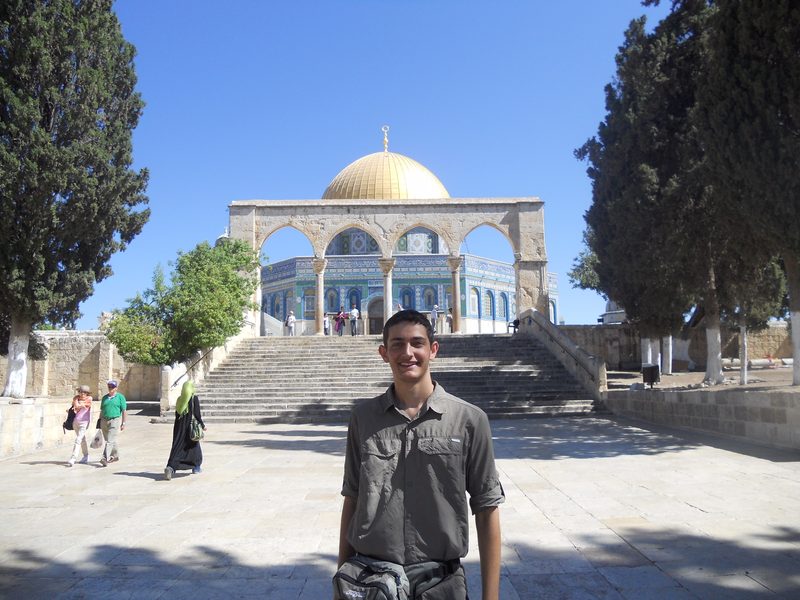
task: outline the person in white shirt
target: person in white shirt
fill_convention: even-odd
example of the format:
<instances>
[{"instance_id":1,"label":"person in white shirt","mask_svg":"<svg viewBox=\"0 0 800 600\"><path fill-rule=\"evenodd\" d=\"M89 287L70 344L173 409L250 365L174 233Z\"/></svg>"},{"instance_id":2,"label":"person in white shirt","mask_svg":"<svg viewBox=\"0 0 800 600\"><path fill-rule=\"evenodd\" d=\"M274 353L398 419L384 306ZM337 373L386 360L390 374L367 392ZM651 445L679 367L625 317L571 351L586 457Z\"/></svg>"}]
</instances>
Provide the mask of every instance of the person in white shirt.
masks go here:
<instances>
[{"instance_id":1,"label":"person in white shirt","mask_svg":"<svg viewBox=\"0 0 800 600\"><path fill-rule=\"evenodd\" d=\"M352 308L349 314L350 323L351 329L351 336L355 336L357 333L357 322L360 314L355 304L352 304Z\"/></svg>"},{"instance_id":2,"label":"person in white shirt","mask_svg":"<svg viewBox=\"0 0 800 600\"><path fill-rule=\"evenodd\" d=\"M288 330L288 336L295 336L295 327L296 319L294 315L293 311L290 311L288 317L287 315L286 323Z\"/></svg>"}]
</instances>

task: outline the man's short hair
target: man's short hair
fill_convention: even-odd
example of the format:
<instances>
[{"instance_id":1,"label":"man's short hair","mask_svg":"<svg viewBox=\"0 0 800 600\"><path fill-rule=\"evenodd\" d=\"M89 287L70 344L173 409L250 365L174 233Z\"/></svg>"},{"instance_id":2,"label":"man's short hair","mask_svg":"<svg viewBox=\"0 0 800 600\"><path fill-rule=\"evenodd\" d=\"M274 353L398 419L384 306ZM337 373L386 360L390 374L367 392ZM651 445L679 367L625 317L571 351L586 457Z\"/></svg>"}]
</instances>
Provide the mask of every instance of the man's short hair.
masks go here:
<instances>
[{"instance_id":1,"label":"man's short hair","mask_svg":"<svg viewBox=\"0 0 800 600\"><path fill-rule=\"evenodd\" d=\"M409 309L405 309L397 312L386 321L383 330L383 343L385 347L388 343L388 337L390 328L401 323L409 323L423 325L426 330L429 343L433 344L434 338L434 331L431 323L427 316L415 310Z\"/></svg>"}]
</instances>

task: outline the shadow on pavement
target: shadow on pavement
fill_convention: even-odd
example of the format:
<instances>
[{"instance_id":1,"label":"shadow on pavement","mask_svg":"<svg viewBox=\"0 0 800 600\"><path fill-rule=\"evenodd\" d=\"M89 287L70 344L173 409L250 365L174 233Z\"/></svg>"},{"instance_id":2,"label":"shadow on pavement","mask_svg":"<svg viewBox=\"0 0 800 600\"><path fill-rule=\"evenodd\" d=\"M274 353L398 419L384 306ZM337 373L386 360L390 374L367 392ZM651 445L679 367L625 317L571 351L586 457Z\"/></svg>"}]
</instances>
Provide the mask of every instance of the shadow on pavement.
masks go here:
<instances>
[{"instance_id":1,"label":"shadow on pavement","mask_svg":"<svg viewBox=\"0 0 800 600\"><path fill-rule=\"evenodd\" d=\"M301 430L293 429L282 431L272 429L261 431L255 430L245 431L241 434L256 436L247 439L239 440L223 440L205 441L203 446L214 444L271 450L308 451L328 454L334 456L344 456L346 441L346 431L324 431L308 429Z\"/></svg>"},{"instance_id":2,"label":"shadow on pavement","mask_svg":"<svg viewBox=\"0 0 800 600\"><path fill-rule=\"evenodd\" d=\"M509 422L497 421L492 424L496 458L522 458L544 460L555 460L571 458L592 458L628 455L652 455L688 449L702 445L664 432L653 432L640 427L596 417L571 417Z\"/></svg>"},{"instance_id":3,"label":"shadow on pavement","mask_svg":"<svg viewBox=\"0 0 800 600\"><path fill-rule=\"evenodd\" d=\"M508 542L503 559L501 597L525 600L537 598L691 598L712 599L769 597L796 598L800 593L800 556L797 550L800 530L779 527L769 539L723 540L688 534L679 530L630 525L598 532L567 534L569 542L556 548L544 544ZM230 542L222 547L202 543L164 544L164 552L142 547L104 544L82 549L83 559L69 562L68 549L61 560L46 560L33 551L16 551L0 569L0 595L5 598L58 599L113 597L188 599L221 598L268 598L272 600L316 600L330 598L330 579L335 568L335 556L316 552L284 554L277 560L262 550L263 540L249 538ZM478 555L468 557L467 572L474 598L479 598Z\"/></svg>"}]
</instances>

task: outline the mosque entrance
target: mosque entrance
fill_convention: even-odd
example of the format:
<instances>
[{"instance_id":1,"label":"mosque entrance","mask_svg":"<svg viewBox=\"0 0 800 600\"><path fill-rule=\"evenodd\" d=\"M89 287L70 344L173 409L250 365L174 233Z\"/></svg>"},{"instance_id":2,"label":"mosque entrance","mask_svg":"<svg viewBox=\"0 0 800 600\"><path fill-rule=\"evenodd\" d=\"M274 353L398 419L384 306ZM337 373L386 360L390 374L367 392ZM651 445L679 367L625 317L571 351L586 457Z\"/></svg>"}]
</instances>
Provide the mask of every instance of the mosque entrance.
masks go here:
<instances>
[{"instance_id":1,"label":"mosque entrance","mask_svg":"<svg viewBox=\"0 0 800 600\"><path fill-rule=\"evenodd\" d=\"M383 314L384 310L384 302L382 298L378 298L371 301L368 307L368 312L367 329L366 334L376 335L382 333L384 322Z\"/></svg>"}]
</instances>

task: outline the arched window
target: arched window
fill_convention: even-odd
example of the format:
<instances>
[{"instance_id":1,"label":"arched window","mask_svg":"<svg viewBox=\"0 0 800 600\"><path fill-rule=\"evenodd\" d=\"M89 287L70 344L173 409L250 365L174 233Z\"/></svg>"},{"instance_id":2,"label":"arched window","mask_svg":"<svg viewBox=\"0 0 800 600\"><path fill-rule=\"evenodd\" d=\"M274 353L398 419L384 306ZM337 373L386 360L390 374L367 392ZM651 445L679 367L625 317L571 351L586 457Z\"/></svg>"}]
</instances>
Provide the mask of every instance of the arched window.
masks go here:
<instances>
[{"instance_id":1,"label":"arched window","mask_svg":"<svg viewBox=\"0 0 800 600\"><path fill-rule=\"evenodd\" d=\"M509 320L508 309L508 300L506 292L500 292L498 299L498 319L502 320L507 321Z\"/></svg>"},{"instance_id":2,"label":"arched window","mask_svg":"<svg viewBox=\"0 0 800 600\"><path fill-rule=\"evenodd\" d=\"M337 312L340 305L339 302L339 295L337 289L329 288L326 293L326 312Z\"/></svg>"},{"instance_id":3,"label":"arched window","mask_svg":"<svg viewBox=\"0 0 800 600\"><path fill-rule=\"evenodd\" d=\"M431 310L436 303L437 305L436 293L435 289L431 287L426 287L423 292L423 306L424 310Z\"/></svg>"},{"instance_id":4,"label":"arched window","mask_svg":"<svg viewBox=\"0 0 800 600\"><path fill-rule=\"evenodd\" d=\"M470 291L470 300L469 313L473 315L480 316L479 309L479 300L480 296L477 288L473 287Z\"/></svg>"},{"instance_id":5,"label":"arched window","mask_svg":"<svg viewBox=\"0 0 800 600\"><path fill-rule=\"evenodd\" d=\"M303 301L304 307L303 314L303 318L311 320L315 318L316 308L316 288L306 288L303 293Z\"/></svg>"},{"instance_id":6,"label":"arched window","mask_svg":"<svg viewBox=\"0 0 800 600\"><path fill-rule=\"evenodd\" d=\"M483 296L482 317L488 319L493 318L494 308L494 298L490 290L484 290Z\"/></svg>"},{"instance_id":7,"label":"arched window","mask_svg":"<svg viewBox=\"0 0 800 600\"><path fill-rule=\"evenodd\" d=\"M296 312L295 299L295 294L293 290L286 292L284 308L282 318L285 318L290 310Z\"/></svg>"},{"instance_id":8,"label":"arched window","mask_svg":"<svg viewBox=\"0 0 800 600\"><path fill-rule=\"evenodd\" d=\"M404 309L415 309L415 300L414 293L413 289L409 288L402 288L400 296L400 302Z\"/></svg>"},{"instance_id":9,"label":"arched window","mask_svg":"<svg viewBox=\"0 0 800 600\"><path fill-rule=\"evenodd\" d=\"M272 300L271 315L277 319L283 320L284 316L283 309L283 302L282 297L278 294L274 294Z\"/></svg>"},{"instance_id":10,"label":"arched window","mask_svg":"<svg viewBox=\"0 0 800 600\"><path fill-rule=\"evenodd\" d=\"M348 303L346 307L345 306L346 311L349 311L353 305L360 310L361 304L361 295L360 291L356 288L351 288L347 294L348 299Z\"/></svg>"}]
</instances>

